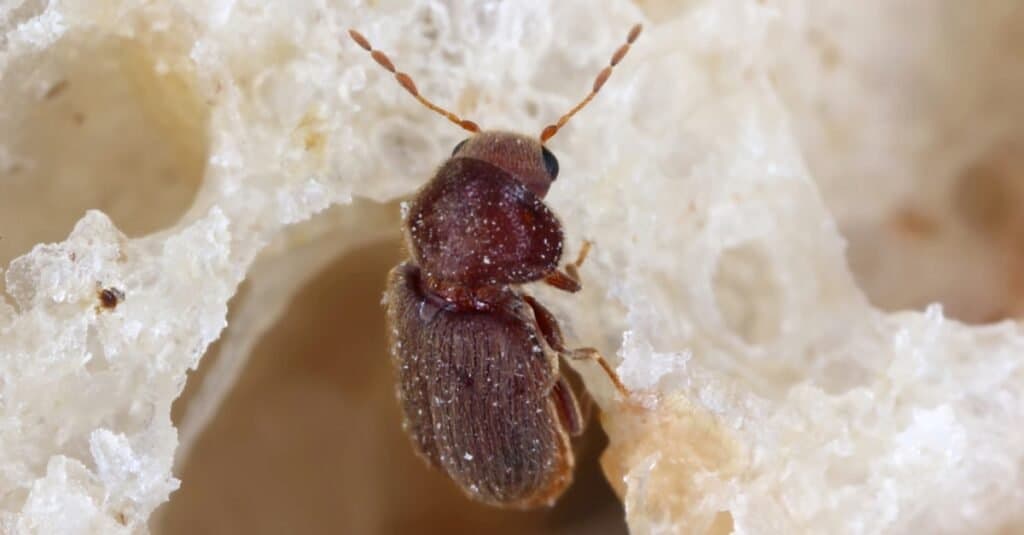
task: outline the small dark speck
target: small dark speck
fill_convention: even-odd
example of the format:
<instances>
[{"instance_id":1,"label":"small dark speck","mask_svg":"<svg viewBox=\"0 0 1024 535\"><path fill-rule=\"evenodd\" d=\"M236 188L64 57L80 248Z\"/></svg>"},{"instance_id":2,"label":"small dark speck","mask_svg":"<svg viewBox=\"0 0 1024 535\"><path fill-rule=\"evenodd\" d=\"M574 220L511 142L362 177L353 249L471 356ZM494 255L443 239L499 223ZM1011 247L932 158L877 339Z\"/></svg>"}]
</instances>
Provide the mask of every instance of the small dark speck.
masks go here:
<instances>
[{"instance_id":1,"label":"small dark speck","mask_svg":"<svg viewBox=\"0 0 1024 535\"><path fill-rule=\"evenodd\" d=\"M523 105L524 110L526 114L530 117L537 117L539 113L539 108L538 103L532 100L527 100Z\"/></svg>"},{"instance_id":2,"label":"small dark speck","mask_svg":"<svg viewBox=\"0 0 1024 535\"><path fill-rule=\"evenodd\" d=\"M44 99L49 100L53 99L59 96L66 91L70 84L70 82L66 79L57 82L46 91L43 96Z\"/></svg>"},{"instance_id":3,"label":"small dark speck","mask_svg":"<svg viewBox=\"0 0 1024 535\"><path fill-rule=\"evenodd\" d=\"M102 307L108 309L114 309L120 302L124 300L125 296L124 292L122 290L112 287L102 289L97 293Z\"/></svg>"}]
</instances>

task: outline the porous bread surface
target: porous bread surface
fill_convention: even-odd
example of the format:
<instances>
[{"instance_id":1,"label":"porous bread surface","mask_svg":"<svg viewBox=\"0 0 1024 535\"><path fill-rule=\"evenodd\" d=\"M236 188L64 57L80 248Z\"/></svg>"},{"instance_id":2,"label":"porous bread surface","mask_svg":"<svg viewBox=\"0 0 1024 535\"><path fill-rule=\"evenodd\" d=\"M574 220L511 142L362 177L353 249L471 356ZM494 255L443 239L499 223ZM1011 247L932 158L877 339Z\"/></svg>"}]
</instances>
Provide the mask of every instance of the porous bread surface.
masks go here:
<instances>
[{"instance_id":1,"label":"porous bread surface","mask_svg":"<svg viewBox=\"0 0 1024 535\"><path fill-rule=\"evenodd\" d=\"M487 128L539 133L580 98L635 22L644 22L645 31L594 101L548 143L563 169L546 200L565 225L569 255L587 238L595 243L578 296L531 288L564 319L571 343L601 347L637 396L622 404L598 370L578 365L603 410L602 423L611 441L602 461L635 533L998 533L1024 530L1023 329L1012 317L1021 311L1020 253L1010 252L1024 220L1019 214L1024 67L1019 58L1024 15L1014 1L821 2L813 0L606 1L453 2L167 1L14 0L0 5L0 256L6 295L0 293L0 531L7 533L137 533L180 483L172 474L174 455L185 456L243 366L247 352L305 280L339 252L396 235L398 227L376 204L412 194L466 134L417 104L345 34L355 26L415 79L420 92ZM169 409L211 343L220 337L221 355L177 429ZM245 280L255 292L226 330L227 303ZM121 289L126 299L111 310L96 306L103 287Z\"/></svg>"}]
</instances>

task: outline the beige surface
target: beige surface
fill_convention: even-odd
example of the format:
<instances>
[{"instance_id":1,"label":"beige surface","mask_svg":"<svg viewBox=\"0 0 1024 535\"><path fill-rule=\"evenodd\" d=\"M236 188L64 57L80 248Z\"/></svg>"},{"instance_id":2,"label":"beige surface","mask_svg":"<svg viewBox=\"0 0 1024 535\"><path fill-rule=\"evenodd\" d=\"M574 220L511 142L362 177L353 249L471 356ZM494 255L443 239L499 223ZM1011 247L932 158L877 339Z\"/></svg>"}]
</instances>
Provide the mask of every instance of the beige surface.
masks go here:
<instances>
[{"instance_id":1,"label":"beige surface","mask_svg":"<svg viewBox=\"0 0 1024 535\"><path fill-rule=\"evenodd\" d=\"M136 41L73 31L44 55L20 58L9 67L10 71L31 70L30 76L0 76L0 89L4 102L0 131L0 269L38 243L60 241L87 209L99 209L108 215L127 236L136 237L170 227L190 206L202 181L207 158L206 133L209 109L187 88L192 82L178 73L157 73L155 57Z\"/></svg>"}]
</instances>

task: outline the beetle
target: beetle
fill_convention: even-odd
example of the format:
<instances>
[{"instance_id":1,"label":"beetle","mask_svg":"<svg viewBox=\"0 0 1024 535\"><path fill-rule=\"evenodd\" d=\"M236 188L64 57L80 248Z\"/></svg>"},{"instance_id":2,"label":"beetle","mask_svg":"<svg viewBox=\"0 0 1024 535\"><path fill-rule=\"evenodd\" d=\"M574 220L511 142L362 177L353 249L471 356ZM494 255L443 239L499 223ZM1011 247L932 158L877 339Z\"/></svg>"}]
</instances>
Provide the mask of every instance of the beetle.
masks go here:
<instances>
[{"instance_id":1,"label":"beetle","mask_svg":"<svg viewBox=\"0 0 1024 535\"><path fill-rule=\"evenodd\" d=\"M350 37L422 104L472 133L403 208L405 245L411 257L389 272L384 299L391 355L398 377L397 391L406 429L418 454L432 466L446 473L469 498L491 505L523 509L552 505L572 481L574 458L570 439L583 431L585 424L577 397L561 369L562 359L588 359L598 362L623 397L629 393L601 354L594 348L568 349L554 314L521 289L521 285L539 280L570 293L582 289L578 271L591 246L585 241L576 261L559 270L564 240L560 221L542 201L559 172L557 159L544 145L568 120L593 99L642 31L637 24L597 77L586 97L537 137L502 131L487 131L422 97L409 75L397 70L387 54L375 49L361 33L350 29Z\"/></svg>"},{"instance_id":2,"label":"beetle","mask_svg":"<svg viewBox=\"0 0 1024 535\"><path fill-rule=\"evenodd\" d=\"M121 302L125 299L125 295L123 291L115 287L103 287L97 283L97 296L100 302L97 307L97 311L101 308L111 310L115 309L118 305Z\"/></svg>"}]
</instances>

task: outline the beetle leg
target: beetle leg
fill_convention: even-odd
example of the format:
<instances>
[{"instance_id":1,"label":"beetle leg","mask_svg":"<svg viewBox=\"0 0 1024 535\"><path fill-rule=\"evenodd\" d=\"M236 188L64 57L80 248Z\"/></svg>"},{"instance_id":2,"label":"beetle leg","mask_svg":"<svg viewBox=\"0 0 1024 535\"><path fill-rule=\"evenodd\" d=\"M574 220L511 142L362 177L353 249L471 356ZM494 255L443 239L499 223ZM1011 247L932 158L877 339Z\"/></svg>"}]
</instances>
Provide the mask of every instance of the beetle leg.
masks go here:
<instances>
[{"instance_id":1,"label":"beetle leg","mask_svg":"<svg viewBox=\"0 0 1024 535\"><path fill-rule=\"evenodd\" d=\"M571 277L581 284L581 280L579 276L578 272L588 255L593 244L588 240L584 240L575 262L567 265L565 269Z\"/></svg>"},{"instance_id":2,"label":"beetle leg","mask_svg":"<svg viewBox=\"0 0 1024 535\"><path fill-rule=\"evenodd\" d=\"M572 349L566 355L568 358L576 360L590 360L595 361L600 365L623 397L628 397L629 392L616 373L607 361L596 348L589 347Z\"/></svg>"},{"instance_id":3,"label":"beetle leg","mask_svg":"<svg viewBox=\"0 0 1024 535\"><path fill-rule=\"evenodd\" d=\"M558 289L571 293L575 293L581 290L582 286L579 280L567 273L557 270L551 273L544 278L545 283Z\"/></svg>"},{"instance_id":4,"label":"beetle leg","mask_svg":"<svg viewBox=\"0 0 1024 535\"><path fill-rule=\"evenodd\" d=\"M550 347L560 354L567 353L563 340L560 328L555 317L550 311L531 296L523 294L523 298L529 305L534 312L535 322L543 337Z\"/></svg>"},{"instance_id":5,"label":"beetle leg","mask_svg":"<svg viewBox=\"0 0 1024 535\"><path fill-rule=\"evenodd\" d=\"M591 420L594 410L594 403L593 399L587 391L583 388L577 396L577 401L584 425Z\"/></svg>"},{"instance_id":6,"label":"beetle leg","mask_svg":"<svg viewBox=\"0 0 1024 535\"><path fill-rule=\"evenodd\" d=\"M583 432L585 425L585 421L582 414L577 400L571 387L563 376L560 376L554 386L551 393L551 397L557 408L560 419L570 436L578 436Z\"/></svg>"},{"instance_id":7,"label":"beetle leg","mask_svg":"<svg viewBox=\"0 0 1024 535\"><path fill-rule=\"evenodd\" d=\"M575 261L565 266L564 271L557 270L545 277L544 282L558 289L572 293L579 292L582 288L582 283L579 274L579 269L588 255L592 245L590 241L584 240L580 251Z\"/></svg>"},{"instance_id":8,"label":"beetle leg","mask_svg":"<svg viewBox=\"0 0 1024 535\"><path fill-rule=\"evenodd\" d=\"M575 397L581 414L584 427L590 420L594 410L594 402L578 374L575 370L563 363L561 371L561 375L571 387Z\"/></svg>"},{"instance_id":9,"label":"beetle leg","mask_svg":"<svg viewBox=\"0 0 1024 535\"><path fill-rule=\"evenodd\" d=\"M557 320L551 312L534 298L528 295L522 296L533 310L537 326L549 346L563 357L575 360L592 360L598 363L623 397L628 397L628 390L622 383L618 376L597 349L588 347L570 350L565 346Z\"/></svg>"}]
</instances>

